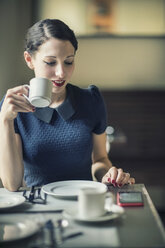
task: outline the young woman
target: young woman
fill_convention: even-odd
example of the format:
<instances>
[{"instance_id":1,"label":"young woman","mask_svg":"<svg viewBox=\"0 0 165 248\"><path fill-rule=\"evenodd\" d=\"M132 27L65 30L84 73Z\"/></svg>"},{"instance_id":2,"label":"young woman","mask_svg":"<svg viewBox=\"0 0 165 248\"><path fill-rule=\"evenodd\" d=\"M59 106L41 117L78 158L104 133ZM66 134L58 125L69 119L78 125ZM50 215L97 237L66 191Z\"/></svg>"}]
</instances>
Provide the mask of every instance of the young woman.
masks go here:
<instances>
[{"instance_id":1,"label":"young woman","mask_svg":"<svg viewBox=\"0 0 165 248\"><path fill-rule=\"evenodd\" d=\"M74 33L66 24L59 20L53 19L47 19L38 22L29 29L27 33L24 57L28 67L34 71L35 77L39 77L48 78L53 83L52 94L52 101L49 107L43 108L35 108L27 102L23 94L28 95L28 90L26 86L22 85L8 90L4 98L1 102L0 123L0 145L1 149L0 158L0 176L3 184L8 190L15 191L24 183L28 186L43 185L52 182L63 180L92 180L92 174L98 181L120 187L128 183L135 183L135 179L130 177L130 174L125 172L121 169L114 167L108 158L106 150L106 137L105 133L106 125L106 113L104 103L97 86L90 86L86 89L82 89L69 83L75 67L75 57L78 44Z\"/></svg>"}]
</instances>

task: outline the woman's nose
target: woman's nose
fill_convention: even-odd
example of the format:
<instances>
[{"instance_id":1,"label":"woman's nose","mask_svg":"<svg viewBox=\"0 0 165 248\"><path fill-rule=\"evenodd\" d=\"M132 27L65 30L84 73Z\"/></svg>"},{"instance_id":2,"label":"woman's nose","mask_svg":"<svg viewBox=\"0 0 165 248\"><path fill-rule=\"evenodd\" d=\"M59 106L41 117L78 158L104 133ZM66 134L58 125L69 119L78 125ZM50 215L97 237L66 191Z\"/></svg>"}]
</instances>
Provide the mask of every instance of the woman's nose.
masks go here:
<instances>
[{"instance_id":1,"label":"woman's nose","mask_svg":"<svg viewBox=\"0 0 165 248\"><path fill-rule=\"evenodd\" d=\"M55 72L57 77L58 76L60 78L64 78L65 74L65 71L62 65L59 65L57 66Z\"/></svg>"}]
</instances>

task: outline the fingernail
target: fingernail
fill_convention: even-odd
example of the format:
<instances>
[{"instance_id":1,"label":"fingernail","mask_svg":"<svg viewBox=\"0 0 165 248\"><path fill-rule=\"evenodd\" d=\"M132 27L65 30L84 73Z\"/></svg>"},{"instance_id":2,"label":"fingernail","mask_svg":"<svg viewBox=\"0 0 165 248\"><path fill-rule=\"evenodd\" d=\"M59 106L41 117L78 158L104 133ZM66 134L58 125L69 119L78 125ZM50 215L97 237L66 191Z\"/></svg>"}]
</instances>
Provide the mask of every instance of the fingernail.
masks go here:
<instances>
[{"instance_id":1,"label":"fingernail","mask_svg":"<svg viewBox=\"0 0 165 248\"><path fill-rule=\"evenodd\" d=\"M35 107L32 107L32 111L34 112L35 111Z\"/></svg>"},{"instance_id":2,"label":"fingernail","mask_svg":"<svg viewBox=\"0 0 165 248\"><path fill-rule=\"evenodd\" d=\"M25 87L24 85L25 89L27 89L29 92L29 87L25 85Z\"/></svg>"},{"instance_id":3,"label":"fingernail","mask_svg":"<svg viewBox=\"0 0 165 248\"><path fill-rule=\"evenodd\" d=\"M115 183L115 187L119 186L117 185L119 184Z\"/></svg>"},{"instance_id":4,"label":"fingernail","mask_svg":"<svg viewBox=\"0 0 165 248\"><path fill-rule=\"evenodd\" d=\"M111 178L108 178L108 182L111 182Z\"/></svg>"},{"instance_id":5,"label":"fingernail","mask_svg":"<svg viewBox=\"0 0 165 248\"><path fill-rule=\"evenodd\" d=\"M117 183L116 182L113 178L112 183L113 184Z\"/></svg>"},{"instance_id":6,"label":"fingernail","mask_svg":"<svg viewBox=\"0 0 165 248\"><path fill-rule=\"evenodd\" d=\"M117 185L120 187L122 187L122 184Z\"/></svg>"}]
</instances>

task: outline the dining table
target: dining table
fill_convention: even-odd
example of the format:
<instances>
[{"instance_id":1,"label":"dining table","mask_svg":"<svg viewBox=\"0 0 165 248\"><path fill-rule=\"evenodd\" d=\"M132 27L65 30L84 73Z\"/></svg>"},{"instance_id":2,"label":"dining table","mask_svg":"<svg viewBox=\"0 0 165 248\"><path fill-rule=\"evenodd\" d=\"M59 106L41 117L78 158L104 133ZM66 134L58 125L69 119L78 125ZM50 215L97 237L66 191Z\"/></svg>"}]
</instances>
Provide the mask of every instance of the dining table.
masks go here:
<instances>
[{"instance_id":1,"label":"dining table","mask_svg":"<svg viewBox=\"0 0 165 248\"><path fill-rule=\"evenodd\" d=\"M56 182L50 191L45 193L44 187L33 187L33 189L26 187L22 187L16 192L11 192L4 188L0 188L0 247L25 248L56 248L60 247L65 248L145 248L160 248L165 247L165 231L164 226L148 192L144 184L139 184L125 185L121 188L111 185L106 188L113 194L113 203L111 203L109 213L105 216L88 220L79 219L75 213L78 208L78 200L77 195L71 195L71 197L64 197L60 194L54 193L53 189L59 190L60 187L56 187ZM142 192L144 206L136 206L118 207L116 200L117 193L122 191L127 192ZM34 194L37 189L42 200L35 201ZM5 205L7 199L11 199L11 204ZM17 200L14 205L15 198ZM82 185L80 180L79 185ZM4 206L2 203L4 200Z\"/></svg>"}]
</instances>

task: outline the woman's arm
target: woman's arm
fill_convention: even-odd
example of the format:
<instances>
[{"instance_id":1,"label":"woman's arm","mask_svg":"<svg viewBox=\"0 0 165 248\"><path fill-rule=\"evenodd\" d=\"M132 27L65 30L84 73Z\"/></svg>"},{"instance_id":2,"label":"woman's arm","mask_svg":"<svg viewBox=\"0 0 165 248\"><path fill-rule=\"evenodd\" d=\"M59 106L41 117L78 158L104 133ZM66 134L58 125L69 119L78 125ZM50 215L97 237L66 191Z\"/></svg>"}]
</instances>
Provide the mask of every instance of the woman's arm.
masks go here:
<instances>
[{"instance_id":1,"label":"woman's arm","mask_svg":"<svg viewBox=\"0 0 165 248\"><path fill-rule=\"evenodd\" d=\"M18 112L33 112L32 106L28 104L22 94L27 94L27 90L24 86L19 86L12 89L8 90L1 108L0 117L0 148L1 146L0 155L0 177L2 181L4 187L11 191L15 191L21 186L23 179L24 170L23 165L22 150L22 146L21 137L15 133L14 124L14 120L17 116Z\"/></svg>"},{"instance_id":2,"label":"woman's arm","mask_svg":"<svg viewBox=\"0 0 165 248\"><path fill-rule=\"evenodd\" d=\"M1 112L0 114L0 138L1 136L0 143L1 150L0 155L0 176L4 187L11 191L15 191L20 187L22 183L24 170L23 169L22 148L21 139L19 135L15 133L13 121L4 121L1 117Z\"/></svg>"},{"instance_id":3,"label":"woman's arm","mask_svg":"<svg viewBox=\"0 0 165 248\"><path fill-rule=\"evenodd\" d=\"M123 171L120 167L119 169L114 166L113 166L108 157L106 150L106 134L104 133L99 135L93 134L93 145L92 162L93 160L92 169L92 173L95 179L96 178L99 181L108 184L112 183L114 186L118 186L120 187L127 183L135 183L135 179L130 177L130 174L128 173L123 172Z\"/></svg>"},{"instance_id":4,"label":"woman's arm","mask_svg":"<svg viewBox=\"0 0 165 248\"><path fill-rule=\"evenodd\" d=\"M93 145L92 162L93 162L92 167L92 173L94 177L95 178L99 181L103 181L102 180L103 177L112 166L112 164L108 158L108 156L106 150L106 134L104 133L100 135L97 135L93 133Z\"/></svg>"}]
</instances>

